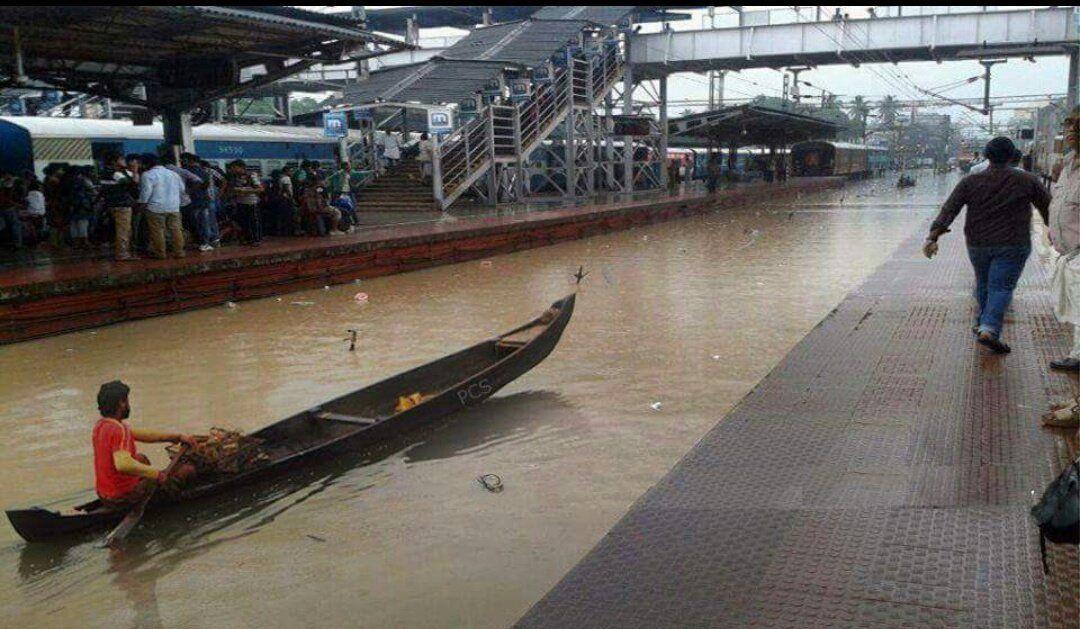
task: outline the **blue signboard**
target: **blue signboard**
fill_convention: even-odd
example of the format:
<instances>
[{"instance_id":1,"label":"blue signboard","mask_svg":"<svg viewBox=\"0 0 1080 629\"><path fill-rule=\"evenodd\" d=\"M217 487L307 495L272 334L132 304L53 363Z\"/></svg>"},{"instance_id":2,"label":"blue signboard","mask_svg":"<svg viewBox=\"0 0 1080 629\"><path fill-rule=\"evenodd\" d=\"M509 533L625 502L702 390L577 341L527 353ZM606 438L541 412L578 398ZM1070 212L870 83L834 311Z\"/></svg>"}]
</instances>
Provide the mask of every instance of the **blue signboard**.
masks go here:
<instances>
[{"instance_id":1,"label":"blue signboard","mask_svg":"<svg viewBox=\"0 0 1080 629\"><path fill-rule=\"evenodd\" d=\"M348 133L347 114L344 112L326 112L323 117L323 129L325 137L340 138L347 137Z\"/></svg>"},{"instance_id":2,"label":"blue signboard","mask_svg":"<svg viewBox=\"0 0 1080 629\"><path fill-rule=\"evenodd\" d=\"M438 109L428 109L428 132L436 134L442 134L447 133L452 130L452 119L449 109L442 108Z\"/></svg>"},{"instance_id":3,"label":"blue signboard","mask_svg":"<svg viewBox=\"0 0 1080 629\"><path fill-rule=\"evenodd\" d=\"M374 120L374 109L370 108L360 109L355 110L355 116L359 121L368 120Z\"/></svg>"}]
</instances>

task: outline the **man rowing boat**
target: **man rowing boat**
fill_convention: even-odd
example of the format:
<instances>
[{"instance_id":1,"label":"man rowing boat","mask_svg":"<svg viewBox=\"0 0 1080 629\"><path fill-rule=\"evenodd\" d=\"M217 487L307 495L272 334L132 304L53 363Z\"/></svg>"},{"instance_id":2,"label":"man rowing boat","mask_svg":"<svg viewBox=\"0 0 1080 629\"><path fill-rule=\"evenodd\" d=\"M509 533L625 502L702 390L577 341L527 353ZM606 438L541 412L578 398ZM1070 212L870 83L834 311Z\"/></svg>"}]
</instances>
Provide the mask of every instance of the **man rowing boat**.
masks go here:
<instances>
[{"instance_id":1,"label":"man rowing boat","mask_svg":"<svg viewBox=\"0 0 1080 629\"><path fill-rule=\"evenodd\" d=\"M163 484L167 479L166 474L152 466L146 456L137 452L135 442L154 443L161 442L184 443L194 447L196 440L193 436L177 433L164 433L132 428L125 420L130 416L129 386L117 380L101 385L97 399L101 417L93 429L94 462L97 494L106 505L119 508L130 507L138 503L155 484ZM174 469L173 476L182 479L193 474L193 467L181 465Z\"/></svg>"}]
</instances>

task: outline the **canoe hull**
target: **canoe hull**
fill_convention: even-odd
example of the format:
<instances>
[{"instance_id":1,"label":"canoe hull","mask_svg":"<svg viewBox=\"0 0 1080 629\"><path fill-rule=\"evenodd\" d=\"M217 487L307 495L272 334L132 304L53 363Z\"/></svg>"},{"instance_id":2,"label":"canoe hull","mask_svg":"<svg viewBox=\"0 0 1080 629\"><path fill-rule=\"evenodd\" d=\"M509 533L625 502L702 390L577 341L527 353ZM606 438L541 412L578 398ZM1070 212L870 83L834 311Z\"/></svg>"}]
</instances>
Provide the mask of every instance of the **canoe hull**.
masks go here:
<instances>
[{"instance_id":1,"label":"canoe hull","mask_svg":"<svg viewBox=\"0 0 1080 629\"><path fill-rule=\"evenodd\" d=\"M573 313L575 296L571 295L554 303L546 314L552 315L548 322L542 317L503 335L345 395L271 425L253 434L271 443L280 443L283 452L265 466L216 482L193 487L177 497L156 496L147 507L147 514L206 496L220 494L240 486L273 478L309 461L313 458L362 450L390 440L435 422L465 408L479 404L544 360L556 346ZM7 510L9 521L18 534L29 542L54 541L113 526L123 518L126 512L97 508L92 504L85 512L63 513L41 507ZM450 378L454 381L417 406L364 426L342 426L317 417L326 410L365 416L364 411L374 411L372 399L385 401L390 391L399 394L424 390L423 385L437 377ZM540 326L542 330L515 350L499 346L500 340ZM299 436L311 442L291 448ZM453 374L455 368L461 372L460 377Z\"/></svg>"}]
</instances>

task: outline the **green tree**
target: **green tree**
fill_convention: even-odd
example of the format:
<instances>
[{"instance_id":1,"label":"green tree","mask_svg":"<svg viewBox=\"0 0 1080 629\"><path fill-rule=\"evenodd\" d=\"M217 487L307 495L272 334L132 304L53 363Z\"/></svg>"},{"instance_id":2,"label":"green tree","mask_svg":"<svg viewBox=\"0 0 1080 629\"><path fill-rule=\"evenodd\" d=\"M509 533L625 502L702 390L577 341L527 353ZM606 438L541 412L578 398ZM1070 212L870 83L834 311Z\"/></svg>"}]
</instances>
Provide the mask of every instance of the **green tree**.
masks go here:
<instances>
[{"instance_id":1,"label":"green tree","mask_svg":"<svg viewBox=\"0 0 1080 629\"><path fill-rule=\"evenodd\" d=\"M849 117L851 120L850 131L852 139L864 142L867 136L868 120L870 113L870 108L861 95L857 95L854 99L849 109Z\"/></svg>"},{"instance_id":2,"label":"green tree","mask_svg":"<svg viewBox=\"0 0 1080 629\"><path fill-rule=\"evenodd\" d=\"M899 105L896 100L892 95L887 95L879 106L879 113L881 118L882 126L887 129L892 129L896 126L897 114L899 109Z\"/></svg>"}]
</instances>

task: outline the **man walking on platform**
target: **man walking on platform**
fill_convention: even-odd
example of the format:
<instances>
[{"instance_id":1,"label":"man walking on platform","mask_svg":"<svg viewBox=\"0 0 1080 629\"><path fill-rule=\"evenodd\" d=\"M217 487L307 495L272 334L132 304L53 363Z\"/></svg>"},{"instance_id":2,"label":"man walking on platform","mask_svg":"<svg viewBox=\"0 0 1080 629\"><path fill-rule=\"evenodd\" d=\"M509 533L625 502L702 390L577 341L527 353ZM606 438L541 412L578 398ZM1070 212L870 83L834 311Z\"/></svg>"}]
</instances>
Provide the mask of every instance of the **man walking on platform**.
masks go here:
<instances>
[{"instance_id":1,"label":"man walking on platform","mask_svg":"<svg viewBox=\"0 0 1080 629\"><path fill-rule=\"evenodd\" d=\"M181 223L180 208L184 182L179 175L159 164L156 155L148 154L142 158L143 165L147 170L141 175L139 185L140 190L138 203L145 207L147 228L149 233L149 245L151 256L161 259L166 258L166 229L171 236L171 248L173 256L179 258L184 257L184 239Z\"/></svg>"},{"instance_id":2,"label":"man walking on platform","mask_svg":"<svg viewBox=\"0 0 1080 629\"><path fill-rule=\"evenodd\" d=\"M1048 222L1049 192L1033 175L1010 167L1010 162L1018 153L1013 141L999 136L988 143L984 152L991 165L984 172L967 176L957 184L938 215L923 246L923 253L930 259L938 252L938 237L950 231L949 227L963 208L968 207L964 230L969 258L974 268L976 279L975 295L978 306L974 332L978 342L996 353L1007 353L1012 350L1000 338L1005 313L1031 250L1031 205L1037 208L1044 222Z\"/></svg>"},{"instance_id":3,"label":"man walking on platform","mask_svg":"<svg viewBox=\"0 0 1080 629\"><path fill-rule=\"evenodd\" d=\"M1050 362L1051 369L1063 371L1080 372L1080 106L1070 112L1065 121L1064 132L1066 154L1061 165L1061 170L1052 188L1053 194L1049 212L1049 233L1052 246L1060 256L1055 263L1052 287L1057 299L1055 313L1058 319L1073 326L1072 348L1068 357Z\"/></svg>"}]
</instances>

